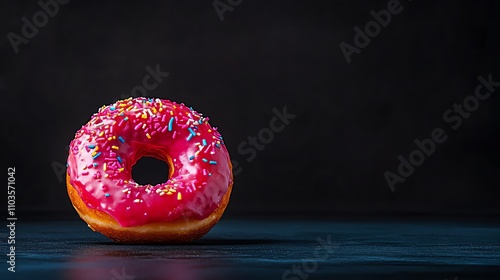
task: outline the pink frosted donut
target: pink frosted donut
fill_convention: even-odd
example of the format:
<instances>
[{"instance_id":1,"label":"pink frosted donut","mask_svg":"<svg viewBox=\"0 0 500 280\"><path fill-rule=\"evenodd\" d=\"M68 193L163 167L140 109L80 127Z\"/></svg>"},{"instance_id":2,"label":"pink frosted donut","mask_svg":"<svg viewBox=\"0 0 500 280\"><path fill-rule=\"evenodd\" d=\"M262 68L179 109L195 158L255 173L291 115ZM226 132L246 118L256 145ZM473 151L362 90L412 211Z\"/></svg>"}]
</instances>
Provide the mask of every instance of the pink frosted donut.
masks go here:
<instances>
[{"instance_id":1,"label":"pink frosted donut","mask_svg":"<svg viewBox=\"0 0 500 280\"><path fill-rule=\"evenodd\" d=\"M229 155L219 132L208 123L209 118L184 105L165 100L140 97L122 100L108 106L101 107L77 133L71 142L67 164L67 190L73 205L83 220L93 229L116 241L132 243L143 242L177 242L190 241L201 237L208 232L219 219L227 206L233 183L232 168ZM131 176L131 168L143 156L155 157L168 163L170 172L167 182L155 185L138 185Z\"/></svg>"}]
</instances>

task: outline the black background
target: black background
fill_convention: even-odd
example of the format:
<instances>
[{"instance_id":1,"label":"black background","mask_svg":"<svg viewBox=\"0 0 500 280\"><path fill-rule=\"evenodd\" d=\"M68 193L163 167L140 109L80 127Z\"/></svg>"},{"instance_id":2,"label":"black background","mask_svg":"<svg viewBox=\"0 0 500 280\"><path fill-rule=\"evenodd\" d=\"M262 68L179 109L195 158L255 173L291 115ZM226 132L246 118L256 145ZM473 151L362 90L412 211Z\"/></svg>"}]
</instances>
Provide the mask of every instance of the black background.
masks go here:
<instances>
[{"instance_id":1,"label":"black background","mask_svg":"<svg viewBox=\"0 0 500 280\"><path fill-rule=\"evenodd\" d=\"M61 6L59 12L15 53L6 35L11 32L21 35L22 17L30 19L40 8L36 1L3 1L0 11L1 31L0 49L1 53L0 76L2 140L5 180L8 166L16 166L17 210L27 214L44 214L77 217L66 194L65 185L53 168L53 164L65 164L68 145L74 134L101 105L112 103L141 83L148 65L171 73L161 84L146 95L185 103L210 117L212 126L218 126L233 160L243 169L236 177L227 216L289 214L360 215L443 214L486 216L500 214L499 192L499 112L499 88L454 132L442 118L444 112L474 93L480 75L500 82L498 1L400 1L403 8L359 54L353 54L348 64L339 46L340 42L353 43L355 25L362 28L373 19L369 11L386 9L387 1L244 1L225 14L222 22L210 1L73 1ZM397 172L399 154L405 157L416 148L413 140L427 138L436 127L443 128L449 138L403 183L397 183L395 193L391 191L383 175L385 171ZM238 152L238 145L270 124L274 108L281 110L285 105L289 113L298 115L249 163L248 156ZM165 177L165 166L142 161L133 174L154 181Z\"/></svg>"}]
</instances>

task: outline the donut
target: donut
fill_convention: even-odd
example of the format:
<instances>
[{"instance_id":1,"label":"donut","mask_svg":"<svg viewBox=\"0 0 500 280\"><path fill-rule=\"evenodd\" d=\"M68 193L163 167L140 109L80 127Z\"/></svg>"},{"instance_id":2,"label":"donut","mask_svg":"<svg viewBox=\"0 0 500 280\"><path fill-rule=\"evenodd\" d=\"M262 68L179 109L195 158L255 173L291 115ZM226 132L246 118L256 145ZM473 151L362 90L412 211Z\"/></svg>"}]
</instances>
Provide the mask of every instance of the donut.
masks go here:
<instances>
[{"instance_id":1,"label":"donut","mask_svg":"<svg viewBox=\"0 0 500 280\"><path fill-rule=\"evenodd\" d=\"M222 137L216 127L209 126L209 119L191 108L168 100L139 97L117 101L113 104L101 107L84 126L79 129L70 143L66 175L67 191L72 204L81 218L93 230L101 233L112 240L122 243L171 243L188 242L201 238L218 222L228 204L233 184L232 164ZM132 167L141 157L154 157L167 163L169 167L168 179L165 183L140 185L131 176Z\"/></svg>"}]
</instances>

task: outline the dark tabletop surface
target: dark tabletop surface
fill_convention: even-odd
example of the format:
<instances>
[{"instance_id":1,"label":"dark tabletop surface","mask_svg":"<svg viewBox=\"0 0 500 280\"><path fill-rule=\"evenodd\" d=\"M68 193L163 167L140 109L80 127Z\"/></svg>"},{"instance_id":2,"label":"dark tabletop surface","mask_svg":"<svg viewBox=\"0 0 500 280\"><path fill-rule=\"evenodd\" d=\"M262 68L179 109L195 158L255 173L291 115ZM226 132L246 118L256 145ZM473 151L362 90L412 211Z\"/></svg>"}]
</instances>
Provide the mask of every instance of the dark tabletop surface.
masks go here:
<instances>
[{"instance_id":1,"label":"dark tabletop surface","mask_svg":"<svg viewBox=\"0 0 500 280\"><path fill-rule=\"evenodd\" d=\"M415 221L392 221L368 220L344 221L238 220L223 219L202 239L191 244L177 245L122 245L111 242L103 236L92 231L82 221L60 222L37 222L17 221L16 234L16 273L8 272L5 260L0 279L182 279L285 279L301 280L313 279L500 279L500 223L487 222ZM2 242L5 253L5 233Z\"/></svg>"}]
</instances>

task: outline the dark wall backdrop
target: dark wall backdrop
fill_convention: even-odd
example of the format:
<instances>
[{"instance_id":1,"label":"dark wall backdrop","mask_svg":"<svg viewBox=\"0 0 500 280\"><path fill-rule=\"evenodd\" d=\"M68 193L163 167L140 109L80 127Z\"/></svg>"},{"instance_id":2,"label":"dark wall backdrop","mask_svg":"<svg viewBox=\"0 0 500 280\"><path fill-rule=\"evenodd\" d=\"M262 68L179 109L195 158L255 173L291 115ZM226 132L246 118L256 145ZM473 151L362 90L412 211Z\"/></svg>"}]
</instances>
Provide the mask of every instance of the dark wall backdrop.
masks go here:
<instances>
[{"instance_id":1,"label":"dark wall backdrop","mask_svg":"<svg viewBox=\"0 0 500 280\"><path fill-rule=\"evenodd\" d=\"M347 214L459 214L500 215L499 190L499 123L500 87L487 99L455 130L443 118L444 112L474 93L480 75L500 82L499 3L494 1L401 1L402 12L392 15L390 22L348 63L339 46L343 42L354 46L355 27L363 28L373 17L369 12L387 8L388 1L252 1L244 0L220 19L211 1L72 1L59 7L59 12L15 53L7 36L11 32L22 36L22 17L32 18L41 9L37 1L3 1L0 8L1 50L0 78L2 138L4 174L8 166L16 166L17 210L32 214L52 212L77 217L65 192L65 182L60 180L59 166L65 163L68 145L74 134L100 106L112 103L141 83L148 65L170 73L148 96L183 102L210 117L212 125L219 127L233 160L240 163L227 215L250 214L322 213L330 215ZM448 137L405 182L396 184L393 193L384 178L384 171L397 172L400 154L406 158L416 147L413 140L428 138L434 128L442 128ZM249 155L238 152L238 145L268 126L275 108L281 111L285 107L295 118L247 163ZM166 166L142 161L133 174L141 179L162 180Z\"/></svg>"}]
</instances>

